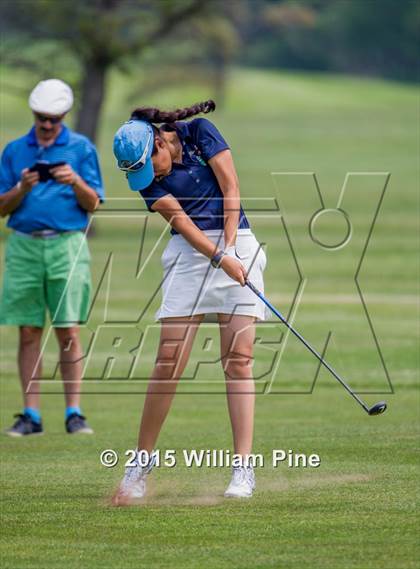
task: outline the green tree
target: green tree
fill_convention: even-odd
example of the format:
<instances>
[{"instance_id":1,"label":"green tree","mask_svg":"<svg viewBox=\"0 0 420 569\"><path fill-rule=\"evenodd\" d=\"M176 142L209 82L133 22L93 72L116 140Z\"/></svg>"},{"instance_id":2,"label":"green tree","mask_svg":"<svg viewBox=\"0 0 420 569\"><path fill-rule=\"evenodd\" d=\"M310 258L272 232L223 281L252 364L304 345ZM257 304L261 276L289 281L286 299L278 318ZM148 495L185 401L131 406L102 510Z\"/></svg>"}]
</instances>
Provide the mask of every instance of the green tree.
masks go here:
<instances>
[{"instance_id":1,"label":"green tree","mask_svg":"<svg viewBox=\"0 0 420 569\"><path fill-rule=\"evenodd\" d=\"M414 0L243 0L247 8L247 16L241 26L241 34L244 39L244 46L239 61L245 65L282 68L311 69L383 76L403 80L419 80L418 54L420 45L420 2Z\"/></svg>"},{"instance_id":2,"label":"green tree","mask_svg":"<svg viewBox=\"0 0 420 569\"><path fill-rule=\"evenodd\" d=\"M19 44L26 46L29 42L37 46L37 51L61 48L78 67L81 78L80 85L80 100L75 128L95 141L102 104L104 100L107 76L112 67L125 68L130 60L140 57L186 21L205 11L206 4L199 0L89 0L76 0L60 2L53 0L39 0L35 2L3 2L1 9L1 30L4 41L8 42L9 50L3 58L4 63L23 65L38 65L39 70L44 70L44 75L48 73L48 59L42 58L41 62L18 48Z\"/></svg>"},{"instance_id":3,"label":"green tree","mask_svg":"<svg viewBox=\"0 0 420 569\"><path fill-rule=\"evenodd\" d=\"M229 66L237 53L241 44L235 23L225 4L217 0L212 0L212 11L206 14L204 19L202 13L191 18L177 27L173 34L159 44L159 49L152 52L142 63L142 75L131 73L133 78L131 86L132 93L128 99L134 103L140 96L144 98L149 95L159 90L166 85L177 85L198 84L205 85L211 97L215 99L219 108L223 106L224 102Z\"/></svg>"}]
</instances>

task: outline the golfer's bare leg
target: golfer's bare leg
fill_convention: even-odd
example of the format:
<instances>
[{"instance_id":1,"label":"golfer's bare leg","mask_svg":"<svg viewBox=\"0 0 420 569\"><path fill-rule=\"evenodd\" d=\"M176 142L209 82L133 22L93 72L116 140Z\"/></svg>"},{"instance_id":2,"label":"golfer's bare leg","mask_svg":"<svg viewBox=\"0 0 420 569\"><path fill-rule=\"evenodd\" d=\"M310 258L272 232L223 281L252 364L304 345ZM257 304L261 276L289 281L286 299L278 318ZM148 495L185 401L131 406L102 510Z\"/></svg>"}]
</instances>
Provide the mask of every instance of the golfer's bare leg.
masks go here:
<instances>
[{"instance_id":1,"label":"golfer's bare leg","mask_svg":"<svg viewBox=\"0 0 420 569\"><path fill-rule=\"evenodd\" d=\"M255 389L252 371L252 359L255 334L255 318L247 316L219 314L222 364L226 378L227 400L233 434L234 448L235 453L245 456L250 454L252 450L254 419Z\"/></svg>"},{"instance_id":2,"label":"golfer's bare leg","mask_svg":"<svg viewBox=\"0 0 420 569\"><path fill-rule=\"evenodd\" d=\"M20 326L19 333L18 364L21 384L23 393L24 407L30 407L35 409L39 409L40 401L40 394L39 383L36 378L40 377L42 371L41 350L41 342L43 329L39 327L27 326Z\"/></svg>"},{"instance_id":3,"label":"golfer's bare leg","mask_svg":"<svg viewBox=\"0 0 420 569\"><path fill-rule=\"evenodd\" d=\"M82 358L83 354L79 337L79 330L77 326L65 328L54 328L59 345L60 355L60 369L62 377L65 396L66 407L80 407L80 396L82 376Z\"/></svg>"},{"instance_id":4,"label":"golfer's bare leg","mask_svg":"<svg viewBox=\"0 0 420 569\"><path fill-rule=\"evenodd\" d=\"M155 366L151 376L144 405L137 447L150 453L154 448L163 424L169 410L176 391L178 381L183 372L188 361L195 337L203 315L186 318L168 318L162 319L160 341Z\"/></svg>"}]
</instances>

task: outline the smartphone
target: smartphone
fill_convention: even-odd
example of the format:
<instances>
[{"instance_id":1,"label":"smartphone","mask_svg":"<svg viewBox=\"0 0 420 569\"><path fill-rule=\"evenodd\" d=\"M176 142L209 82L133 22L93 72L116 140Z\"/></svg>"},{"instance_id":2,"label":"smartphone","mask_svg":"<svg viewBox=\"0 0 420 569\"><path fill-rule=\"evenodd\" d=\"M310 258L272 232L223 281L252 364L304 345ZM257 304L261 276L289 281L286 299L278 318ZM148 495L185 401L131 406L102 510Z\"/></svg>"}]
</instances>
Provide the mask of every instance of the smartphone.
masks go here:
<instances>
[{"instance_id":1,"label":"smartphone","mask_svg":"<svg viewBox=\"0 0 420 569\"><path fill-rule=\"evenodd\" d=\"M38 172L40 177L40 182L45 182L51 179L54 179L50 171L52 169L56 167L61 166L67 163L63 161L59 162L51 163L47 161L37 161L28 171L34 172Z\"/></svg>"}]
</instances>

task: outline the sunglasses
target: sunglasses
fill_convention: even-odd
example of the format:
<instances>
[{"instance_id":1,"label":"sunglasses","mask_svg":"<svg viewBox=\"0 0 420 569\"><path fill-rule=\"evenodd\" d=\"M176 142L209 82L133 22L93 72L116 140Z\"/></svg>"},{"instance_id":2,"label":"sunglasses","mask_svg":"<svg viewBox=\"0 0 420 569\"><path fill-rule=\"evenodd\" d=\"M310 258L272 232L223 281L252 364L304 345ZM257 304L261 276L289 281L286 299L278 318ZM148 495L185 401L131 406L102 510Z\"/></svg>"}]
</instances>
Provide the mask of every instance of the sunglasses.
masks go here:
<instances>
[{"instance_id":1,"label":"sunglasses","mask_svg":"<svg viewBox=\"0 0 420 569\"><path fill-rule=\"evenodd\" d=\"M63 117L63 115L59 116L55 116L53 117L40 114L36 113L34 113L37 120L38 120L43 123L48 121L52 123L53 124L57 124L62 121Z\"/></svg>"},{"instance_id":2,"label":"sunglasses","mask_svg":"<svg viewBox=\"0 0 420 569\"><path fill-rule=\"evenodd\" d=\"M125 172L137 171L144 167L146 163L148 151L149 151L150 144L154 137L153 132L148 134L150 135L149 136L146 144L145 149L141 157L134 163L128 166L118 166L120 170L124 171ZM122 162L123 164L126 162Z\"/></svg>"}]
</instances>

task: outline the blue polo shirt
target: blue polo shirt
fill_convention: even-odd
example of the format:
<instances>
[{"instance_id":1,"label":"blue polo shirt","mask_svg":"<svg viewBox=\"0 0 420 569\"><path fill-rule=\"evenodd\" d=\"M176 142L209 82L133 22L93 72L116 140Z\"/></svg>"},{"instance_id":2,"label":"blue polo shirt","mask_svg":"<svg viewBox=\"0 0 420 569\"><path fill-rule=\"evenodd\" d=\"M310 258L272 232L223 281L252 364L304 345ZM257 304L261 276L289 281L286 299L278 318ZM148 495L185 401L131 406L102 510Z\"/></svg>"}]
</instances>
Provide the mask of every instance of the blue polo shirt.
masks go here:
<instances>
[{"instance_id":1,"label":"blue polo shirt","mask_svg":"<svg viewBox=\"0 0 420 569\"><path fill-rule=\"evenodd\" d=\"M228 144L215 126L208 120L204 118L198 118L187 122L178 122L173 124L183 147L182 164L173 163L171 173L159 181L154 180L150 186L140 192L149 210L158 199L166 195L170 194L176 198L185 212L201 230L224 229L223 204L223 195L215 175L211 167L207 164L208 160L218 153L229 148ZM249 223L241 206L238 228L249 228ZM177 234L173 228L170 233Z\"/></svg>"},{"instance_id":2,"label":"blue polo shirt","mask_svg":"<svg viewBox=\"0 0 420 569\"><path fill-rule=\"evenodd\" d=\"M2 152L0 171L0 194L7 192L17 184L21 177L21 171L34 165L37 161L62 162L68 163L72 168L91 188L95 190L102 201L104 197L102 180L95 146L88 138L72 131L64 125L53 145L46 147L38 146L34 127L24 136L9 143ZM72 231L85 229L88 222L88 213L78 203L72 186L58 183L54 180L49 180L37 184L27 193L18 207L10 214L7 226L16 230L27 233L44 229L53 229L59 231Z\"/></svg>"}]
</instances>

